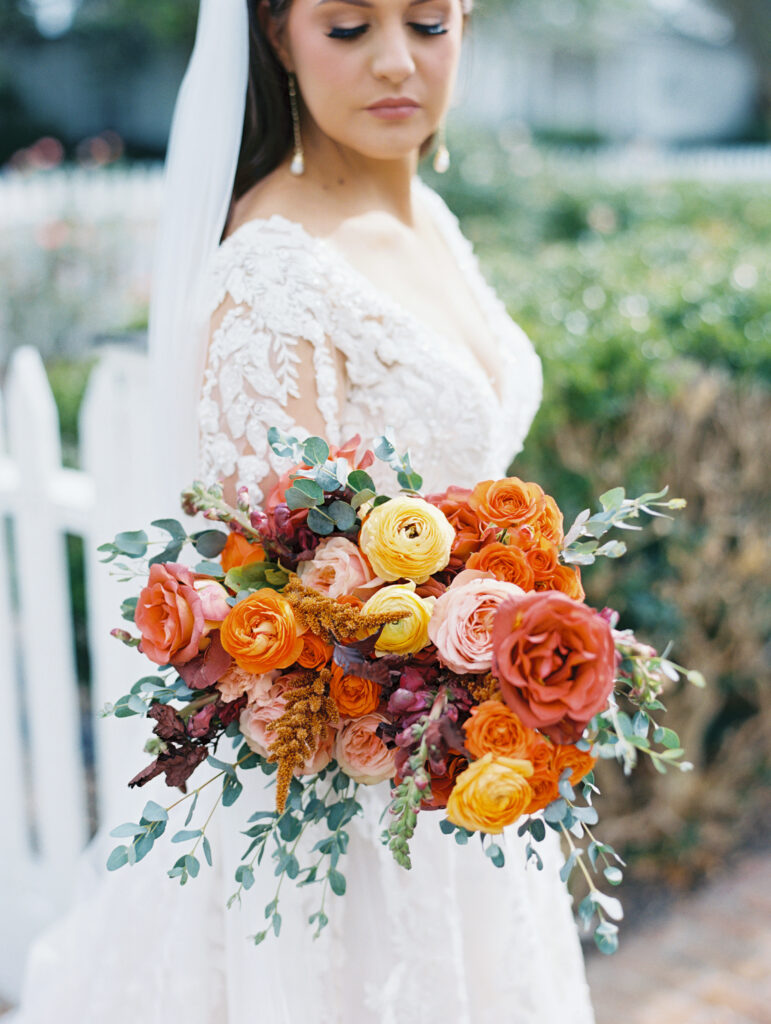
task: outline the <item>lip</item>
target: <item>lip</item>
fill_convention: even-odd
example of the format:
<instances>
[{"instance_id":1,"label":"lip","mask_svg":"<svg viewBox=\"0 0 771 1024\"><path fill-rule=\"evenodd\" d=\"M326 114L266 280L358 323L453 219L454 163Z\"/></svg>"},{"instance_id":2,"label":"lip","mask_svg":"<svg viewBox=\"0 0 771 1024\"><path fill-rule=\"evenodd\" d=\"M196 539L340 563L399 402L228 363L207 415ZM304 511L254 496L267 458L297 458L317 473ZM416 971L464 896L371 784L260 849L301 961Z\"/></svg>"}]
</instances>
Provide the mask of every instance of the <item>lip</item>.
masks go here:
<instances>
[{"instance_id":1,"label":"lip","mask_svg":"<svg viewBox=\"0 0 771 1024\"><path fill-rule=\"evenodd\" d=\"M419 104L407 97L390 97L372 104L366 108L372 115L381 119L392 120L400 120L408 118L419 108Z\"/></svg>"},{"instance_id":2,"label":"lip","mask_svg":"<svg viewBox=\"0 0 771 1024\"><path fill-rule=\"evenodd\" d=\"M365 108L371 110L393 108L402 108L409 107L414 108L418 106L417 102L407 97L391 97L376 102Z\"/></svg>"}]
</instances>

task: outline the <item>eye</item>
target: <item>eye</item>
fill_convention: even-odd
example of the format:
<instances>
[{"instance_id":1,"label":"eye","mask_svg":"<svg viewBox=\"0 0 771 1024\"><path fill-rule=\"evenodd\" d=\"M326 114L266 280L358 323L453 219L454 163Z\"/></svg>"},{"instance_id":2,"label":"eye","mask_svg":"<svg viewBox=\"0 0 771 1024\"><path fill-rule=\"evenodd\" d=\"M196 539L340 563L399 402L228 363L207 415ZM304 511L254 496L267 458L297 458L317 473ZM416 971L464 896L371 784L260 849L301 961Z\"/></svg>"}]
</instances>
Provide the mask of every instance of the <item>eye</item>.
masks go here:
<instances>
[{"instance_id":1,"label":"eye","mask_svg":"<svg viewBox=\"0 0 771 1024\"><path fill-rule=\"evenodd\" d=\"M439 35L444 34L448 31L442 23L432 24L414 23L410 23L411 27L412 27L421 34L426 35Z\"/></svg>"},{"instance_id":2,"label":"eye","mask_svg":"<svg viewBox=\"0 0 771 1024\"><path fill-rule=\"evenodd\" d=\"M341 28L333 27L327 34L329 38L347 40L358 38L366 31L368 26L362 25L350 28Z\"/></svg>"}]
</instances>

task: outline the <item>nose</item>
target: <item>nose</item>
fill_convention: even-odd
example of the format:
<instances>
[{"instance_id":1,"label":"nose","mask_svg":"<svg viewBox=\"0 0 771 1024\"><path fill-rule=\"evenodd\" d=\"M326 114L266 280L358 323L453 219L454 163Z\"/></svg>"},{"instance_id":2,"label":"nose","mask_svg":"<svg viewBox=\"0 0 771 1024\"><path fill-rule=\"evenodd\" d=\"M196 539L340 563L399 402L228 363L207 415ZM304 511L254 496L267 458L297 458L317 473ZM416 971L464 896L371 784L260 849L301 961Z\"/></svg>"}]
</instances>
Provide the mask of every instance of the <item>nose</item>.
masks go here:
<instances>
[{"instance_id":1,"label":"nose","mask_svg":"<svg viewBox=\"0 0 771 1024\"><path fill-rule=\"evenodd\" d=\"M410 51L409 43L403 25L381 31L379 45L373 59L372 70L376 77L386 79L396 84L400 84L415 72L415 64Z\"/></svg>"}]
</instances>

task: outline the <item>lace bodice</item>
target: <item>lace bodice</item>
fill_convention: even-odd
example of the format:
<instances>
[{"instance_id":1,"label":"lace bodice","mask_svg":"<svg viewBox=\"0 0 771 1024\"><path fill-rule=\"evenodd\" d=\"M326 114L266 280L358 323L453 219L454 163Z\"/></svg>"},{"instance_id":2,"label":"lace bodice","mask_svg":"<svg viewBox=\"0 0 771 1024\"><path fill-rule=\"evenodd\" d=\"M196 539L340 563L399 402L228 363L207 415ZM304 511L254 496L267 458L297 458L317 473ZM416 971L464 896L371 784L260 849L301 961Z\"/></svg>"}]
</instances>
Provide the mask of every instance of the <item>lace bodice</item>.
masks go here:
<instances>
[{"instance_id":1,"label":"lace bodice","mask_svg":"<svg viewBox=\"0 0 771 1024\"><path fill-rule=\"evenodd\" d=\"M500 394L471 351L449 343L377 287L327 241L309 234L300 224L278 215L246 222L223 242L212 261L207 309L212 313L228 300L229 308L211 338L199 406L199 475L208 482L237 475L238 484L247 484L255 501L263 497L259 484L271 472L282 468L267 447L266 432L270 424L304 432L304 423L294 422L287 405L299 397L299 342L312 345L315 402L332 444L358 433L368 442L389 427L399 448L408 448L428 490L438 490L451 483L467 486L487 476L501 475L521 446L541 398L541 364L524 332L509 318L504 306L482 276L474 251L440 196L415 177L416 198L425 203L479 305L498 350ZM341 362L346 381L338 380Z\"/></svg>"}]
</instances>

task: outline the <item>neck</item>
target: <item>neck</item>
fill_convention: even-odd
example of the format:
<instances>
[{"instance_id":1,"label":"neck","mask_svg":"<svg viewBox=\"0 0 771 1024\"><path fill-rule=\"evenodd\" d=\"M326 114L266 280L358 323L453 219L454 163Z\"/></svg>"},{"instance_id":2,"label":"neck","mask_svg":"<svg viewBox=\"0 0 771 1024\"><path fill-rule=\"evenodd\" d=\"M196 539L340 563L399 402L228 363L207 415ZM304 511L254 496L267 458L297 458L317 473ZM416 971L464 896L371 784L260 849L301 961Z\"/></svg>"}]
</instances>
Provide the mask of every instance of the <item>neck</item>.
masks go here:
<instances>
[{"instance_id":1,"label":"neck","mask_svg":"<svg viewBox=\"0 0 771 1024\"><path fill-rule=\"evenodd\" d=\"M361 214L375 210L388 212L409 227L413 227L412 181L418 166L418 152L414 151L403 157L389 160L371 158L335 142L310 124L307 129L303 126L303 143L305 163L303 182L305 186L311 185L323 192L325 200L343 202L350 215Z\"/></svg>"}]
</instances>

